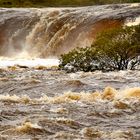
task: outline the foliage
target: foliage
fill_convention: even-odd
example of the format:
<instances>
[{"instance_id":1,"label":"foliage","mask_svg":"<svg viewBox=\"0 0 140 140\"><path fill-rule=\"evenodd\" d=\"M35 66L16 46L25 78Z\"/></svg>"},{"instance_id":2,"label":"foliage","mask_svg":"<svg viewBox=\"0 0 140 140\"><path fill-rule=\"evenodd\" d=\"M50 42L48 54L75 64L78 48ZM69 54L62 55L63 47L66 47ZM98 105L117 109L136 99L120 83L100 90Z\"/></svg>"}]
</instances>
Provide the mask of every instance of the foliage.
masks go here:
<instances>
[{"instance_id":1,"label":"foliage","mask_svg":"<svg viewBox=\"0 0 140 140\"><path fill-rule=\"evenodd\" d=\"M126 27L122 27L111 29L104 31L97 36L96 40L92 46L87 48L74 50L67 54L62 55L60 61L60 68L63 69L73 71L78 71L82 70L83 71L104 70L116 70L135 69L139 64L140 66L140 25L136 25L138 26Z\"/></svg>"},{"instance_id":2,"label":"foliage","mask_svg":"<svg viewBox=\"0 0 140 140\"><path fill-rule=\"evenodd\" d=\"M70 72L72 71L74 72L80 70L78 71L83 71L87 72L88 71L95 70L96 68L95 62L97 61L96 55L94 54L96 54L96 50L93 48L77 48L79 49L75 49L67 54L65 54L61 56L61 60L59 61L61 61L60 65L59 65L62 70L63 68L68 71L70 70ZM94 63L91 62L95 61L94 62Z\"/></svg>"},{"instance_id":3,"label":"foliage","mask_svg":"<svg viewBox=\"0 0 140 140\"><path fill-rule=\"evenodd\" d=\"M88 5L101 4L119 3L125 3L129 2L127 3L134 2L139 2L139 0L0 0L0 6L3 7L41 7L56 6L54 7L61 6L84 6Z\"/></svg>"},{"instance_id":4,"label":"foliage","mask_svg":"<svg viewBox=\"0 0 140 140\"><path fill-rule=\"evenodd\" d=\"M131 70L132 69L138 64L138 58L140 54L140 39L138 35L139 34L138 29L140 29L140 26L137 26L133 27L117 28L106 31L105 31L102 33L97 37L97 41L95 42L95 46L97 46L98 54L100 62L100 64L102 67L102 69L107 69L116 70L114 69L121 70L128 69L128 66ZM130 63L131 61L131 65Z\"/></svg>"}]
</instances>

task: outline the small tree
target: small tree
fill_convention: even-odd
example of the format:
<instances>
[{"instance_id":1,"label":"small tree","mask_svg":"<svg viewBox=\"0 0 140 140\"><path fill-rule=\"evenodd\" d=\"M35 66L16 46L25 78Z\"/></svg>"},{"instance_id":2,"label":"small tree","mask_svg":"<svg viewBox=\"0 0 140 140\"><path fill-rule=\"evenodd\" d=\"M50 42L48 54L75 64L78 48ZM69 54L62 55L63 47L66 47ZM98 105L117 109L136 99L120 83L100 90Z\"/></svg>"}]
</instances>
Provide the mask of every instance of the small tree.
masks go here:
<instances>
[{"instance_id":1,"label":"small tree","mask_svg":"<svg viewBox=\"0 0 140 140\"><path fill-rule=\"evenodd\" d=\"M140 26L138 25L139 26L127 27L123 27L111 29L108 30L103 32L98 36L96 41L94 45L92 46L96 46L98 54L99 60L100 66L101 64L102 69L117 70L124 70L129 68L130 69L134 69L135 66L139 64L140 60L139 61L140 49L140 37L139 39L140 31L139 33Z\"/></svg>"},{"instance_id":2,"label":"small tree","mask_svg":"<svg viewBox=\"0 0 140 140\"><path fill-rule=\"evenodd\" d=\"M95 49L90 47L91 48L86 47L88 48L79 48L75 49L67 54L61 55L60 63L59 67L62 69L64 69L71 72L71 71L75 72L76 71L83 71L87 72L88 71L92 71L96 69L97 69L95 62L97 61L96 55L96 51ZM94 60L94 64L93 62Z\"/></svg>"},{"instance_id":3,"label":"small tree","mask_svg":"<svg viewBox=\"0 0 140 140\"><path fill-rule=\"evenodd\" d=\"M140 65L140 25L136 25L138 26L126 27L121 27L107 30L101 33L97 36L96 40L92 46L90 47L79 49L81 48L74 50L67 54L62 55L60 60L60 68L62 69L76 71L83 71L104 70L117 70L134 69L137 67L136 66Z\"/></svg>"}]
</instances>

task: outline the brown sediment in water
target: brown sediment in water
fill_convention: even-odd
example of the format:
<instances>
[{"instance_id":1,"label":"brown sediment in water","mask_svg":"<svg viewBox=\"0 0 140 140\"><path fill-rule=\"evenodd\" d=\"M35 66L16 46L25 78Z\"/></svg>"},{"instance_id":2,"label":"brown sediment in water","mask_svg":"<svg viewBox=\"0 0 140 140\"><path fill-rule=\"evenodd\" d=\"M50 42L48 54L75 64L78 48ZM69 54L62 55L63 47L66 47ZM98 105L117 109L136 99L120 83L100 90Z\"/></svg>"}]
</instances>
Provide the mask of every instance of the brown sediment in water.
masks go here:
<instances>
[{"instance_id":1,"label":"brown sediment in water","mask_svg":"<svg viewBox=\"0 0 140 140\"><path fill-rule=\"evenodd\" d=\"M47 70L48 68L44 66L38 66L34 68L37 70Z\"/></svg>"},{"instance_id":2,"label":"brown sediment in water","mask_svg":"<svg viewBox=\"0 0 140 140\"><path fill-rule=\"evenodd\" d=\"M74 135L69 133L63 132L59 132L57 133L53 136L55 140L56 139L61 139L59 140L64 139L75 139L77 137Z\"/></svg>"},{"instance_id":3,"label":"brown sediment in water","mask_svg":"<svg viewBox=\"0 0 140 140\"><path fill-rule=\"evenodd\" d=\"M105 89L102 95L102 99L104 100L105 99L109 100L113 100L115 97L117 93L118 92L114 89L110 87L109 87L105 88Z\"/></svg>"},{"instance_id":4,"label":"brown sediment in water","mask_svg":"<svg viewBox=\"0 0 140 140\"><path fill-rule=\"evenodd\" d=\"M30 104L35 103L39 103L54 104L58 104L72 102L78 101L83 102L90 102L88 103L104 101L109 100L110 102L119 101L120 99L123 100L137 99L140 100L140 88L132 88L125 90L121 91L117 91L116 89L109 87L107 87L103 92L99 92L87 93L82 92L78 93L74 92L67 92L63 94L58 96L50 97L45 95L38 99L31 99L30 97L26 96L22 96L12 95L14 96L6 95L0 95L0 101L5 102L26 103L24 104L28 103ZM126 103L121 103L121 100L120 102L116 102L116 106L122 106L122 108L127 105L124 104ZM36 81L31 81L32 84L35 84L39 81L34 80Z\"/></svg>"},{"instance_id":5,"label":"brown sediment in water","mask_svg":"<svg viewBox=\"0 0 140 140\"><path fill-rule=\"evenodd\" d=\"M139 121L140 107L140 90L139 83L140 75L139 71L126 71L102 73L98 71L87 73L81 72L69 74L62 71L55 71L37 70L33 69L25 69L12 71L7 69L0 74L0 78L7 78L8 80L0 81L0 134L2 138L22 140L25 139L39 139L43 140L50 139L50 140L57 139L81 139L85 140L90 139L106 139L110 140L114 139L119 140L130 140L139 139L140 133L139 129L140 127Z\"/></svg>"},{"instance_id":6,"label":"brown sediment in water","mask_svg":"<svg viewBox=\"0 0 140 140\"><path fill-rule=\"evenodd\" d=\"M0 81L5 82L7 82L9 79L5 77L1 78L0 77Z\"/></svg>"},{"instance_id":7,"label":"brown sediment in water","mask_svg":"<svg viewBox=\"0 0 140 140\"><path fill-rule=\"evenodd\" d=\"M16 103L26 103L24 104L30 103L30 99L31 100L29 97L25 96L20 97L16 95L11 96L9 95L0 95L0 101L3 102Z\"/></svg>"},{"instance_id":8,"label":"brown sediment in water","mask_svg":"<svg viewBox=\"0 0 140 140\"><path fill-rule=\"evenodd\" d=\"M100 138L102 136L102 132L94 128L84 128L81 132L81 134L85 137L89 137L95 139L96 138Z\"/></svg>"},{"instance_id":9,"label":"brown sediment in water","mask_svg":"<svg viewBox=\"0 0 140 140\"><path fill-rule=\"evenodd\" d=\"M26 65L14 65L14 64L6 69L0 69L0 139L5 139L9 140L13 139L20 140L35 139L42 140L67 139L71 140L75 139L80 140L95 139L110 140L114 139L119 140L139 140L140 136L140 108L140 71L129 71L109 72L105 73L98 71L87 73L82 72L69 74L62 71L58 71L57 67L45 67L40 64L40 66L26 67ZM107 5L86 7L74 8L61 8L29 9L0 9L0 42L1 46L0 50L0 54L4 56L16 56L14 60L21 57L26 58L34 58L38 57L45 58L49 56L60 56L61 54L69 52L72 48L91 46L97 34L105 29L112 28L124 25L127 19L133 19L139 17L140 11L139 4L132 5L130 4L126 4L122 5Z\"/></svg>"},{"instance_id":10,"label":"brown sediment in water","mask_svg":"<svg viewBox=\"0 0 140 140\"><path fill-rule=\"evenodd\" d=\"M125 139L133 139L134 137L134 135L132 131L122 131L118 130L114 132L113 131L110 135L110 138L113 139L118 140L123 139L127 140Z\"/></svg>"},{"instance_id":11,"label":"brown sediment in water","mask_svg":"<svg viewBox=\"0 0 140 140\"><path fill-rule=\"evenodd\" d=\"M125 109L129 108L129 105L126 103L122 101L115 101L114 103L114 107L120 109Z\"/></svg>"},{"instance_id":12,"label":"brown sediment in water","mask_svg":"<svg viewBox=\"0 0 140 140\"><path fill-rule=\"evenodd\" d=\"M72 85L77 87L82 86L86 85L85 84L79 80L69 80L71 81L67 81L66 85Z\"/></svg>"},{"instance_id":13,"label":"brown sediment in water","mask_svg":"<svg viewBox=\"0 0 140 140\"><path fill-rule=\"evenodd\" d=\"M18 67L14 66L9 66L8 69L12 71L14 71L18 69Z\"/></svg>"},{"instance_id":14,"label":"brown sediment in water","mask_svg":"<svg viewBox=\"0 0 140 140\"><path fill-rule=\"evenodd\" d=\"M104 101L105 100L111 100L111 102L115 100L118 100L120 97L121 95L121 99L128 99L128 100L132 98L139 99L140 93L140 88L132 88L122 91L117 91L116 89L109 87L108 87L102 92L87 93L81 92L82 93L68 92L63 94L63 95L52 97L48 97L47 99L48 103L62 103L74 101L90 102L94 102L102 100ZM42 98L42 102L44 100L44 101L46 100L46 96L44 99Z\"/></svg>"},{"instance_id":15,"label":"brown sediment in water","mask_svg":"<svg viewBox=\"0 0 140 140\"><path fill-rule=\"evenodd\" d=\"M16 132L21 133L29 134L32 133L37 134L41 133L42 134L43 133L43 129L39 126L37 124L33 124L30 122L26 122L21 126L16 127L15 131L16 129Z\"/></svg>"},{"instance_id":16,"label":"brown sediment in water","mask_svg":"<svg viewBox=\"0 0 140 140\"><path fill-rule=\"evenodd\" d=\"M140 98L140 88L131 88L126 90L125 89L124 94L126 94L126 98L131 98L132 97L136 98Z\"/></svg>"},{"instance_id":17,"label":"brown sediment in water","mask_svg":"<svg viewBox=\"0 0 140 140\"><path fill-rule=\"evenodd\" d=\"M56 108L58 109L54 109L50 111L55 112L61 114L67 114L68 112L69 111L65 108Z\"/></svg>"}]
</instances>

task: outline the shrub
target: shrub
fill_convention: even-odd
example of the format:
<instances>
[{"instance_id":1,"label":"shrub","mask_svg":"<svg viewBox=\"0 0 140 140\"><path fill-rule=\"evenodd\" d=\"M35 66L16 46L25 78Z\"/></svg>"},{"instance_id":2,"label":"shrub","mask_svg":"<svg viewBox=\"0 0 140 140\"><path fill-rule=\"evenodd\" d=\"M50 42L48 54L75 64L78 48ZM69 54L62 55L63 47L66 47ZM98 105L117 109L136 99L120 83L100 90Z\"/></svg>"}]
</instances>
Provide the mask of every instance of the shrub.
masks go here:
<instances>
[{"instance_id":1,"label":"shrub","mask_svg":"<svg viewBox=\"0 0 140 140\"><path fill-rule=\"evenodd\" d=\"M96 46L98 52L98 56L100 64L102 68L102 69L117 70L133 69L139 64L140 46L140 42L139 33L140 25L136 26L130 27L127 27L123 28L123 27L111 29L103 32L98 36L96 41L94 45Z\"/></svg>"},{"instance_id":2,"label":"shrub","mask_svg":"<svg viewBox=\"0 0 140 140\"><path fill-rule=\"evenodd\" d=\"M96 40L92 46L91 47L83 48L78 48L74 50L67 54L62 55L60 61L60 68L69 71L83 71L88 72L86 71L103 70L107 71L114 70L118 70L135 69L139 64L140 66L140 25L136 25L138 26L126 27L122 27L111 29L104 31L97 36Z\"/></svg>"},{"instance_id":3,"label":"shrub","mask_svg":"<svg viewBox=\"0 0 140 140\"><path fill-rule=\"evenodd\" d=\"M60 62L59 68L60 66L60 68L71 72L71 71L75 72L76 71L83 71L87 72L88 71L92 71L97 69L96 66L95 62L97 61L96 54L96 50L93 48L78 48L76 49L75 49L67 54L61 55ZM94 64L93 62L94 60Z\"/></svg>"}]
</instances>

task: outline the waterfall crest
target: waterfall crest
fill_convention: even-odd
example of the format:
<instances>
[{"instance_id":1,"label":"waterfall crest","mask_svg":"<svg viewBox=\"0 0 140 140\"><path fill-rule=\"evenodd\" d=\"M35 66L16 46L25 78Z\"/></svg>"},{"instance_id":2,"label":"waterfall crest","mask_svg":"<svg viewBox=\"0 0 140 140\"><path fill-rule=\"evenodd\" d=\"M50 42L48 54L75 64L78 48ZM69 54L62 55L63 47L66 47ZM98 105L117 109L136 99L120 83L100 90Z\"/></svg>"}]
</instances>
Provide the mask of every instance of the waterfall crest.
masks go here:
<instances>
[{"instance_id":1,"label":"waterfall crest","mask_svg":"<svg viewBox=\"0 0 140 140\"><path fill-rule=\"evenodd\" d=\"M113 5L95 6L75 8L44 8L40 9L34 8L11 8L13 9L1 8L0 11L0 55L9 57L17 55L24 52L32 57L40 57L45 58L51 56L59 56L64 53L66 53L73 49L77 47L83 47L90 46L94 40L96 36L96 34L104 29L108 28L115 27L125 24L130 21L132 24L137 18L140 19L140 4L124 4L122 5Z\"/></svg>"}]
</instances>

